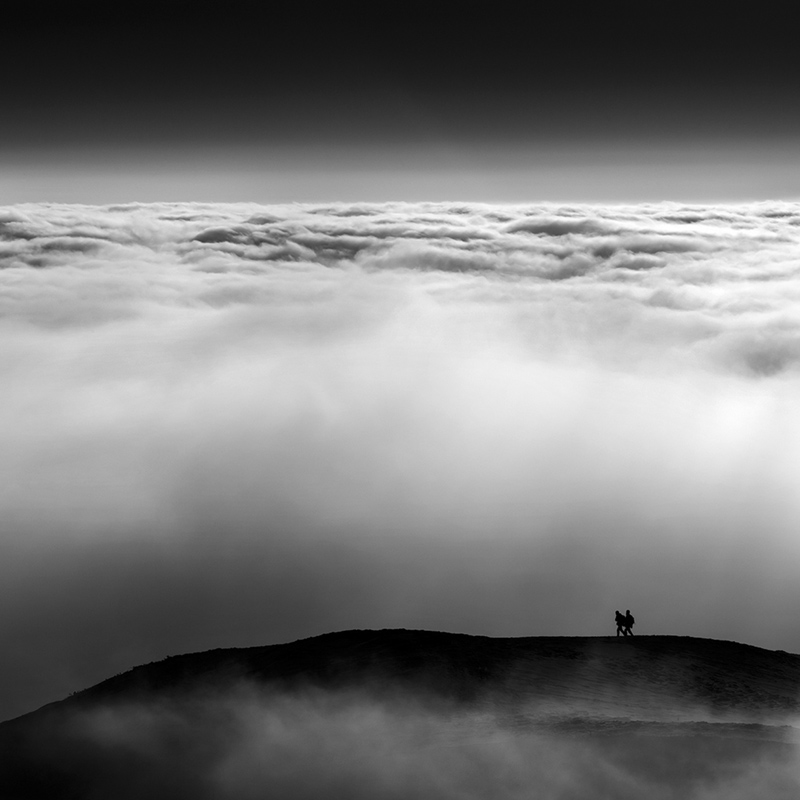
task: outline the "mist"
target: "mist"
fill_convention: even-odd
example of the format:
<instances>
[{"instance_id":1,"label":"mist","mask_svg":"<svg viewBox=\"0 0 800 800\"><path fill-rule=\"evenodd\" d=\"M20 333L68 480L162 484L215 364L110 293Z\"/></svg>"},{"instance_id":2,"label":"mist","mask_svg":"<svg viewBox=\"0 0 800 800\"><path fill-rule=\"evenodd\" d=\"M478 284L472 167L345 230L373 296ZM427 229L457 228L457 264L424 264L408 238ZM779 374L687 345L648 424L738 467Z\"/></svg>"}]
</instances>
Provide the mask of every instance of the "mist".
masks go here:
<instances>
[{"instance_id":1,"label":"mist","mask_svg":"<svg viewBox=\"0 0 800 800\"><path fill-rule=\"evenodd\" d=\"M799 778L793 744L770 740L703 737L701 724L689 725L679 733L596 731L589 737L579 730L557 731L557 717L537 721L529 708L506 717L496 709L469 709L414 695L383 695L370 691L271 693L243 683L222 695L195 696L142 703L119 703L69 714L50 732L59 746L37 751L41 775L80 775L82 790L90 796L189 798L257 798L267 794L294 799L328 795L358 798L511 798L535 796L560 800L590 796L599 798L678 797L709 800L766 796L777 800L794 796Z\"/></svg>"},{"instance_id":2,"label":"mist","mask_svg":"<svg viewBox=\"0 0 800 800\"><path fill-rule=\"evenodd\" d=\"M4 557L0 570L0 628L7 654L0 671L0 717L11 717L142 662L181 652L286 641L335 629L382 627L428 628L494 635L611 635L614 608L634 609L638 631L726 638L792 651L800 650L797 473L800 431L796 417L800 347L796 256L800 216L797 204L584 206L404 203L264 206L178 203L116 206L23 205L3 208L0 250L0 363L5 379L0 420Z\"/></svg>"}]
</instances>

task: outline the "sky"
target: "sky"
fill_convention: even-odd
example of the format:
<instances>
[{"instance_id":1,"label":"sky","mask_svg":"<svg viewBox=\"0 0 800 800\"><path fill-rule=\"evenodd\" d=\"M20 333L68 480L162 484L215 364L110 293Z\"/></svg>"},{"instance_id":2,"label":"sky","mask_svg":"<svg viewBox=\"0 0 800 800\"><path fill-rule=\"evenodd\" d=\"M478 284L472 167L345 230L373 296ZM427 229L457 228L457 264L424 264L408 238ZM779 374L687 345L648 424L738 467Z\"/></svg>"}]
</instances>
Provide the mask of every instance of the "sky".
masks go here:
<instances>
[{"instance_id":1,"label":"sky","mask_svg":"<svg viewBox=\"0 0 800 800\"><path fill-rule=\"evenodd\" d=\"M3 556L0 560L0 718L11 717L143 662L179 652L270 643L353 627L419 627L493 635L598 635L610 632L613 609L632 608L643 632L712 636L800 652L797 606L797 294L800 164L797 59L786 3L569 4L439 2L306 4L30 0L3 11L12 35L0 52L4 82L0 131L0 324Z\"/></svg>"},{"instance_id":2,"label":"sky","mask_svg":"<svg viewBox=\"0 0 800 800\"><path fill-rule=\"evenodd\" d=\"M7 9L7 25L15 32L0 54L4 82L0 153L0 203L53 201L91 203L174 201L239 202L427 201L526 202L727 202L798 198L800 181L800 117L795 100L798 73L790 2L677 2L664 3L542 3L507 0L491 3L412 0L389 8L364 0L325 4L265 3L254 0L137 0L29 0Z\"/></svg>"},{"instance_id":3,"label":"sky","mask_svg":"<svg viewBox=\"0 0 800 800\"><path fill-rule=\"evenodd\" d=\"M419 628L495 636L614 635L613 610L633 610L636 633L705 636L800 653L799 497L800 285L798 278L799 204L775 201L752 204L516 205L457 203L14 205L0 211L0 365L4 378L0 456L3 557L0 561L0 717L17 715L132 667L178 653L276 643L349 628Z\"/></svg>"}]
</instances>

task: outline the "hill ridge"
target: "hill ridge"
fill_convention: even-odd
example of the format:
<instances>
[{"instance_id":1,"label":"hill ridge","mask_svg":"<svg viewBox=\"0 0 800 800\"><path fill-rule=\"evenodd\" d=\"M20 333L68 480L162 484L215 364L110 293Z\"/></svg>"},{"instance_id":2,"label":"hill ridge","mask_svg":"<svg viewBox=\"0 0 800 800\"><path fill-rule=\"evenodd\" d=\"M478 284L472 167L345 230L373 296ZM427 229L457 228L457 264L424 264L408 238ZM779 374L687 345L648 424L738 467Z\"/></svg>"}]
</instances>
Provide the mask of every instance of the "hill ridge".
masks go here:
<instances>
[{"instance_id":1,"label":"hill ridge","mask_svg":"<svg viewBox=\"0 0 800 800\"><path fill-rule=\"evenodd\" d=\"M86 797L228 800L260 796L319 796L329 784L348 787L338 797L458 797L475 764L492 763L496 782L502 783L512 757L520 778L534 785L554 761L584 770L586 787L596 785L597 773L617 776L610 798L652 797L660 785L675 785L675 797L695 797L693 790L758 768L759 789L738 794L726 787L720 796L796 797L800 787L794 771L800 731L794 724L800 713L800 656L729 641L680 636L594 637L499 637L409 629L358 629L332 632L284 643L243 648L224 648L172 656L132 668L58 702L0 724L0 796L24 800L74 800ZM432 764L455 757L453 793L437 795L438 771L422 794L398 794L381 782L401 761L411 787ZM240 782L223 790L216 783L234 764L245 765ZM317 774L321 763L326 771L312 790L305 787L308 776ZM567 784L558 798L598 796L589 790L574 795ZM262 795L250 792L250 770L255 770ZM490 781L483 797L500 797ZM774 794L776 772L786 791Z\"/></svg>"},{"instance_id":2,"label":"hill ridge","mask_svg":"<svg viewBox=\"0 0 800 800\"><path fill-rule=\"evenodd\" d=\"M595 683L623 681L627 691L673 691L713 706L732 705L740 711L757 714L800 708L800 655L734 641L675 635L645 635L628 638L609 636L539 636L493 637L488 635L401 628L335 630L288 642L246 647L221 648L173 655L132 668L15 719L24 719L45 710L104 701L129 694L131 698L245 681L287 690L314 687L340 689L363 683L375 689L414 689L453 700L474 700L488 691L531 700L564 696L564 682L555 673L566 671L584 693L592 680L576 666L592 663Z\"/></svg>"}]
</instances>

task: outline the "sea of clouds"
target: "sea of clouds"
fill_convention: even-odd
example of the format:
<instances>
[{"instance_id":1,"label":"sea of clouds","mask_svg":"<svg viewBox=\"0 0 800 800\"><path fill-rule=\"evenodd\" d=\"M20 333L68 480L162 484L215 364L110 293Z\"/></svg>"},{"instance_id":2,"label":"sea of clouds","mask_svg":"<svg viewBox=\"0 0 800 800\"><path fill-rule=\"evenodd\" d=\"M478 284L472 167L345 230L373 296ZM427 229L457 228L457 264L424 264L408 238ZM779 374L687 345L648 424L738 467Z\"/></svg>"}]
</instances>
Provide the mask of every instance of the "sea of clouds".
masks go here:
<instances>
[{"instance_id":1,"label":"sea of clouds","mask_svg":"<svg viewBox=\"0 0 800 800\"><path fill-rule=\"evenodd\" d=\"M275 642L347 627L420 627L500 635L613 634L613 609L633 608L640 633L683 633L800 651L800 492L800 204L595 206L440 204L226 205L187 203L98 207L42 204L0 208L0 498L4 554L0 564L0 717L14 716L132 666L177 652Z\"/></svg>"}]
</instances>

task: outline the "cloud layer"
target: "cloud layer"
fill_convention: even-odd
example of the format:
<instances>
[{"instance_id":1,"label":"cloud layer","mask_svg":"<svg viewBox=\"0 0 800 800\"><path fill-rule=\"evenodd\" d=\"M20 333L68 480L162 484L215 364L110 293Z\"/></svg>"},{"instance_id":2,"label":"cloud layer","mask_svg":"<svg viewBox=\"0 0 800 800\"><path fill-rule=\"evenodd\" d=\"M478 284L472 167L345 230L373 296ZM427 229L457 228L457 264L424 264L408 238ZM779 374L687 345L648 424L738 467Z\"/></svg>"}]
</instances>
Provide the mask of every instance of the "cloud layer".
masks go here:
<instances>
[{"instance_id":1,"label":"cloud layer","mask_svg":"<svg viewBox=\"0 0 800 800\"><path fill-rule=\"evenodd\" d=\"M613 609L632 607L643 633L687 633L800 651L797 623L800 432L796 411L800 381L800 205L772 203L744 206L511 206L399 203L375 205L282 206L175 204L104 207L31 205L0 208L0 366L4 379L0 499L4 524L0 632L7 645L0 710L10 717L131 666L176 652L279 641L339 628L404 626L504 635L613 633Z\"/></svg>"},{"instance_id":2,"label":"cloud layer","mask_svg":"<svg viewBox=\"0 0 800 800\"><path fill-rule=\"evenodd\" d=\"M605 734L601 722L582 721L559 732L558 722L532 724L525 718L432 706L414 697L383 699L346 692L303 693L296 695L272 695L244 686L221 697L209 696L136 704L116 704L70 715L48 727L49 745L35 747L31 780L45 782L48 775L70 776L55 783L65 793L77 785L92 796L219 799L276 796L298 800L329 794L355 798L431 798L435 800L530 797L532 792L549 800L569 800L588 796L621 800L643 797L713 800L765 796L782 800L797 796L798 770L791 743L765 739L750 731L710 737L702 723L689 723L668 733L657 730Z\"/></svg>"}]
</instances>

